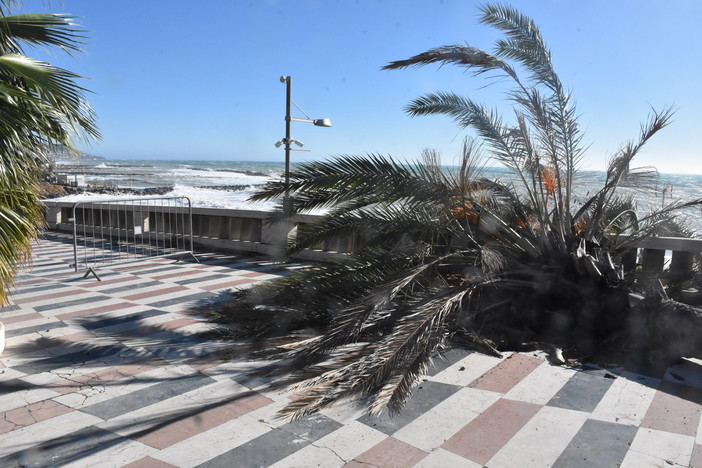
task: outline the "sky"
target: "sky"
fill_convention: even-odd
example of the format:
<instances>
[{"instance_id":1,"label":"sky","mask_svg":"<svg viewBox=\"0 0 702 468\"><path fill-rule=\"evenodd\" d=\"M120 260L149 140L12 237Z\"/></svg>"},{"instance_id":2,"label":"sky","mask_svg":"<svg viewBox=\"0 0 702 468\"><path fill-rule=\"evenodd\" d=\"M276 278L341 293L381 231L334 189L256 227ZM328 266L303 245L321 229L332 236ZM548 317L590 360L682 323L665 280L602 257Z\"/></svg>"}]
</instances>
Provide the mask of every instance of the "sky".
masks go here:
<instances>
[{"instance_id":1,"label":"sky","mask_svg":"<svg viewBox=\"0 0 702 468\"><path fill-rule=\"evenodd\" d=\"M334 127L323 128L302 122L292 123L292 137L305 143L306 152L293 152L293 162L349 154L379 153L411 162L427 147L440 151L444 164L455 164L464 137L472 134L443 116L409 117L403 110L412 99L436 91L454 91L511 116L511 108L503 93L505 87L451 66L381 72L381 66L442 45L466 44L490 51L500 33L478 21L480 1L350 0L25 0L17 12L47 12L71 14L88 33L83 55L65 56L60 51L28 50L28 54L87 77L80 84L92 92L87 96L98 117L102 140L80 147L93 154L114 159L194 159L283 161L284 151L273 144L285 136L285 85L278 80L282 74L292 76L292 99L310 118L330 118ZM659 132L634 162L641 166L655 165L661 172L702 174L702 154L696 141L702 122L702 89L699 83L702 72L702 3L698 0L515 0L510 4L535 20L552 52L554 67L575 99L588 148L581 168L599 171L622 144L636 137L652 109L676 108L673 124ZM294 116L305 116L295 109Z\"/></svg>"}]
</instances>

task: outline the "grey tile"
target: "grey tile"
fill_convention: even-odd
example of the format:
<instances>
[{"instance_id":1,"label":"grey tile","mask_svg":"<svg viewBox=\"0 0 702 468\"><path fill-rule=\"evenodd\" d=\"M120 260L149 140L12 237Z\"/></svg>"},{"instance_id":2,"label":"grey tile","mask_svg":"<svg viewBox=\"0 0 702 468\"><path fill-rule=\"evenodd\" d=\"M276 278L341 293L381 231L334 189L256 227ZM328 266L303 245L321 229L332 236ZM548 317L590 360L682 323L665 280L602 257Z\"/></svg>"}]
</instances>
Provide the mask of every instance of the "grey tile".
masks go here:
<instances>
[{"instance_id":1,"label":"grey tile","mask_svg":"<svg viewBox=\"0 0 702 468\"><path fill-rule=\"evenodd\" d=\"M174 298L155 302L147 305L157 308L160 307L166 307L177 304L214 298L218 296L216 293L202 292L203 293L198 293Z\"/></svg>"},{"instance_id":2,"label":"grey tile","mask_svg":"<svg viewBox=\"0 0 702 468\"><path fill-rule=\"evenodd\" d=\"M0 381L0 396L22 391L40 388L35 385L24 381L18 378Z\"/></svg>"},{"instance_id":3,"label":"grey tile","mask_svg":"<svg viewBox=\"0 0 702 468\"><path fill-rule=\"evenodd\" d=\"M38 312L69 307L79 306L91 303L99 302L104 301L112 299L108 296L93 295L95 296L89 296L85 298L70 301L60 302L38 306L32 307Z\"/></svg>"},{"instance_id":4,"label":"grey tile","mask_svg":"<svg viewBox=\"0 0 702 468\"><path fill-rule=\"evenodd\" d=\"M125 438L114 433L91 426L30 448L25 449L0 459L0 467L36 467L61 466L72 461L77 461L81 458L103 451L126 440Z\"/></svg>"},{"instance_id":5,"label":"grey tile","mask_svg":"<svg viewBox=\"0 0 702 468\"><path fill-rule=\"evenodd\" d=\"M7 305L9 306L0 307L0 313L4 312L8 312L13 311L20 310L21 307L17 305Z\"/></svg>"},{"instance_id":6,"label":"grey tile","mask_svg":"<svg viewBox=\"0 0 702 468\"><path fill-rule=\"evenodd\" d=\"M13 366L15 370L29 374L44 372L65 367L69 367L90 362L112 356L117 355L128 357L132 355L139 355L140 352L119 344L113 344L105 346L97 346L83 345L79 343L72 346L77 350L74 352L20 364Z\"/></svg>"},{"instance_id":7,"label":"grey tile","mask_svg":"<svg viewBox=\"0 0 702 468\"><path fill-rule=\"evenodd\" d=\"M101 402L80 409L80 411L97 416L106 420L159 402L196 389L216 382L215 380L202 374L197 373L174 379L169 379L155 385L138 390Z\"/></svg>"},{"instance_id":8,"label":"grey tile","mask_svg":"<svg viewBox=\"0 0 702 468\"><path fill-rule=\"evenodd\" d=\"M56 284L52 284L34 287L29 287L21 289L14 291L14 294L27 294L56 289L66 288L68 286L58 283L54 283Z\"/></svg>"},{"instance_id":9,"label":"grey tile","mask_svg":"<svg viewBox=\"0 0 702 468\"><path fill-rule=\"evenodd\" d=\"M153 280L155 281L144 281L139 283L122 286L108 289L102 289L97 292L104 294L112 294L144 288L164 284L160 281Z\"/></svg>"},{"instance_id":10,"label":"grey tile","mask_svg":"<svg viewBox=\"0 0 702 468\"><path fill-rule=\"evenodd\" d=\"M549 406L586 412L592 412L599 403L602 398L615 380L604 375L613 375L603 370L589 370L578 372L571 378L547 404Z\"/></svg>"},{"instance_id":11,"label":"grey tile","mask_svg":"<svg viewBox=\"0 0 702 468\"><path fill-rule=\"evenodd\" d=\"M47 331L53 329L64 327L67 325L61 321L57 321L28 327L20 328L12 330L6 330L5 334L7 338L24 335L41 331Z\"/></svg>"},{"instance_id":12,"label":"grey tile","mask_svg":"<svg viewBox=\"0 0 702 468\"><path fill-rule=\"evenodd\" d=\"M200 467L207 468L221 467L225 468L246 467L259 467L268 466L298 451L304 447L340 428L341 424L322 415L314 415L304 419L285 424L214 458L200 465Z\"/></svg>"},{"instance_id":13,"label":"grey tile","mask_svg":"<svg viewBox=\"0 0 702 468\"><path fill-rule=\"evenodd\" d=\"M637 427L593 420L587 420L553 465L554 468L580 468L590 467L594 468L619 467L637 432Z\"/></svg>"},{"instance_id":14,"label":"grey tile","mask_svg":"<svg viewBox=\"0 0 702 468\"><path fill-rule=\"evenodd\" d=\"M472 353L467 350L459 348L454 348L432 358L432 364L427 371L427 375L434 376L470 354Z\"/></svg>"},{"instance_id":15,"label":"grey tile","mask_svg":"<svg viewBox=\"0 0 702 468\"><path fill-rule=\"evenodd\" d=\"M43 268L39 266L40 267L34 267L32 271L33 275L43 275L48 273L59 272L65 272L69 273L73 270L72 266L66 263L62 266L49 268L47 267Z\"/></svg>"},{"instance_id":16,"label":"grey tile","mask_svg":"<svg viewBox=\"0 0 702 468\"><path fill-rule=\"evenodd\" d=\"M459 386L430 381L425 381L420 386L416 387L412 395L400 413L392 416L391 416L384 410L377 418L367 414L359 418L358 421L386 434L391 435L423 414L462 388Z\"/></svg>"},{"instance_id":17,"label":"grey tile","mask_svg":"<svg viewBox=\"0 0 702 468\"><path fill-rule=\"evenodd\" d=\"M181 285L186 285L195 283L199 283L217 279L226 278L232 276L229 274L217 274L213 275L203 276L183 280L177 281L174 283Z\"/></svg>"}]
</instances>

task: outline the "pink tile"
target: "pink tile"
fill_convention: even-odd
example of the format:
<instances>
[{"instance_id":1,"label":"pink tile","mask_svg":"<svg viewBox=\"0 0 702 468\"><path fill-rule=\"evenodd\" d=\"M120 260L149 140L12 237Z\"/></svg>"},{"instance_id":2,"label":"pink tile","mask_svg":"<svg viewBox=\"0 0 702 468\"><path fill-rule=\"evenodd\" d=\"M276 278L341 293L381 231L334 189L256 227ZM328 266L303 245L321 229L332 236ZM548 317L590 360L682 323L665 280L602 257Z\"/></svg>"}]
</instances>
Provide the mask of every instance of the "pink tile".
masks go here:
<instances>
[{"instance_id":1,"label":"pink tile","mask_svg":"<svg viewBox=\"0 0 702 468\"><path fill-rule=\"evenodd\" d=\"M697 388L666 381L662 381L641 424L642 427L692 436L696 435L702 411L702 391Z\"/></svg>"},{"instance_id":2,"label":"pink tile","mask_svg":"<svg viewBox=\"0 0 702 468\"><path fill-rule=\"evenodd\" d=\"M45 386L51 390L61 394L74 393L87 386L95 386L117 381L134 375L166 365L166 362L156 358L153 358L122 365L114 366L98 371L50 383Z\"/></svg>"},{"instance_id":3,"label":"pink tile","mask_svg":"<svg viewBox=\"0 0 702 468\"><path fill-rule=\"evenodd\" d=\"M469 384L469 387L501 393L505 393L508 391L544 362L538 358L517 353L510 356Z\"/></svg>"},{"instance_id":4,"label":"pink tile","mask_svg":"<svg viewBox=\"0 0 702 468\"><path fill-rule=\"evenodd\" d=\"M84 293L85 292L78 289L70 289L70 290L58 292L51 294L44 294L38 293L28 297L14 299L16 304L25 304L42 301L49 299L55 299Z\"/></svg>"},{"instance_id":5,"label":"pink tile","mask_svg":"<svg viewBox=\"0 0 702 468\"><path fill-rule=\"evenodd\" d=\"M5 317L1 320L6 324L14 323L38 319L45 318L41 314L34 312L36 313L31 313L27 314L14 316L10 317Z\"/></svg>"},{"instance_id":6,"label":"pink tile","mask_svg":"<svg viewBox=\"0 0 702 468\"><path fill-rule=\"evenodd\" d=\"M177 468L176 466L148 456L122 466L122 468Z\"/></svg>"},{"instance_id":7,"label":"pink tile","mask_svg":"<svg viewBox=\"0 0 702 468\"><path fill-rule=\"evenodd\" d=\"M247 273L239 275L241 277L251 278L255 278L268 275L266 274L268 273L258 272L249 272L251 273Z\"/></svg>"},{"instance_id":8,"label":"pink tile","mask_svg":"<svg viewBox=\"0 0 702 468\"><path fill-rule=\"evenodd\" d=\"M159 296L166 295L171 293L176 292L187 290L187 288L182 286L175 286L167 288L157 289L150 291L123 297L123 299L128 300L137 300L147 298L155 298Z\"/></svg>"},{"instance_id":9,"label":"pink tile","mask_svg":"<svg viewBox=\"0 0 702 468\"><path fill-rule=\"evenodd\" d=\"M29 426L35 423L49 419L59 415L74 411L73 409L51 400L44 400L0 414L0 433L8 432L17 428Z\"/></svg>"},{"instance_id":10,"label":"pink tile","mask_svg":"<svg viewBox=\"0 0 702 468\"><path fill-rule=\"evenodd\" d=\"M187 318L176 319L171 321L159 323L154 326L162 331L165 330L173 330L187 326L195 323L199 323L201 321L195 319Z\"/></svg>"},{"instance_id":11,"label":"pink tile","mask_svg":"<svg viewBox=\"0 0 702 468\"><path fill-rule=\"evenodd\" d=\"M167 424L134 439L155 448L163 449L227 422L272 402L265 396L252 392L243 397L222 405L217 405L213 407Z\"/></svg>"},{"instance_id":12,"label":"pink tile","mask_svg":"<svg viewBox=\"0 0 702 468\"><path fill-rule=\"evenodd\" d=\"M505 399L500 399L456 433L442 445L443 448L463 457L484 465L541 409L542 405Z\"/></svg>"},{"instance_id":13,"label":"pink tile","mask_svg":"<svg viewBox=\"0 0 702 468\"><path fill-rule=\"evenodd\" d=\"M367 467L372 466L388 468L403 468L413 466L426 457L428 453L406 443L392 437L388 437L370 449L360 455L355 457L352 461L343 465L345 468L356 467Z\"/></svg>"},{"instance_id":14,"label":"pink tile","mask_svg":"<svg viewBox=\"0 0 702 468\"><path fill-rule=\"evenodd\" d=\"M84 341L95 339L96 336L92 333L88 331L82 331L77 333L66 335L61 336L56 338L55 339L58 345L65 343L71 343L86 342Z\"/></svg>"}]
</instances>

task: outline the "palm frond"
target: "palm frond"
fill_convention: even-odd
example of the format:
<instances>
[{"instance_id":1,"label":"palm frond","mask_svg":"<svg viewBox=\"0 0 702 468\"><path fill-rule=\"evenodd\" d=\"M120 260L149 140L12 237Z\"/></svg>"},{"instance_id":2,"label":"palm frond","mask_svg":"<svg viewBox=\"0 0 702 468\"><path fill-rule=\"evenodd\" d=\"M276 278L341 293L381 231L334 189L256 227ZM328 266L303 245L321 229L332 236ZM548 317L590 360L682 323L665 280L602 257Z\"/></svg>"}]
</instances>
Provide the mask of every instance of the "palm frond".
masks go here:
<instances>
[{"instance_id":1,"label":"palm frond","mask_svg":"<svg viewBox=\"0 0 702 468\"><path fill-rule=\"evenodd\" d=\"M42 46L55 46L69 53L80 52L85 37L72 17L58 14L43 14L34 13L6 16L0 16L0 50L4 53L21 53L20 42Z\"/></svg>"},{"instance_id":2,"label":"palm frond","mask_svg":"<svg viewBox=\"0 0 702 468\"><path fill-rule=\"evenodd\" d=\"M518 76L510 65L496 57L491 55L480 49L466 46L452 45L432 49L428 51L414 56L408 59L390 62L381 69L386 70L390 70L422 66L434 63L447 64L451 63L473 69L476 75L495 70L500 70L516 80Z\"/></svg>"}]
</instances>

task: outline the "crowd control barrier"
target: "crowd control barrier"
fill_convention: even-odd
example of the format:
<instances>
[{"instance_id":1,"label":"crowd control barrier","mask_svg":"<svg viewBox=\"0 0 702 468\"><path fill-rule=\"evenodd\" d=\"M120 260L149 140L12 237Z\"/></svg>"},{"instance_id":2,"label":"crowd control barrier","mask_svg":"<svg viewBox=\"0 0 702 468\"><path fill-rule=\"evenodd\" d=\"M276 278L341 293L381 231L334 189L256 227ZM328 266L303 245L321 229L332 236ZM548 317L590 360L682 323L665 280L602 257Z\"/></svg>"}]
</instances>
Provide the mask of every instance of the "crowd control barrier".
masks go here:
<instances>
[{"instance_id":1,"label":"crowd control barrier","mask_svg":"<svg viewBox=\"0 0 702 468\"><path fill-rule=\"evenodd\" d=\"M74 259L73 266L77 273L81 267L87 269L84 277L92 274L100 281L99 275L94 271L101 266L119 263L142 261L157 257L177 257L189 256L197 261L193 251L192 208L190 199L186 197L155 197L151 198L113 199L82 201L73 204L70 221L73 227L73 243Z\"/></svg>"}]
</instances>

